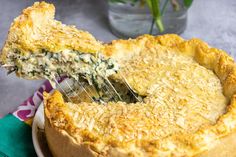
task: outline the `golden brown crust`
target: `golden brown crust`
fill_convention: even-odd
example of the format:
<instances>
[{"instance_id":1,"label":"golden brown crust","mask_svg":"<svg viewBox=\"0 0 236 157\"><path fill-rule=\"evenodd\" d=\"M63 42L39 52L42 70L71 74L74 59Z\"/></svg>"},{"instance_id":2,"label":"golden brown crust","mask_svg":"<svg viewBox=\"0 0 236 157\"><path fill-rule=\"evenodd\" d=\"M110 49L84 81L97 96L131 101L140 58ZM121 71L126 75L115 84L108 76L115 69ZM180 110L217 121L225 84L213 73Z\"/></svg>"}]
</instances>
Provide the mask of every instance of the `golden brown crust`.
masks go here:
<instances>
[{"instance_id":1,"label":"golden brown crust","mask_svg":"<svg viewBox=\"0 0 236 157\"><path fill-rule=\"evenodd\" d=\"M136 145L143 148L142 153L138 154L131 154L135 156L190 156L201 155L201 153L210 149L222 139L234 131L236 127L236 106L235 81L236 76L234 63L231 58L224 51L209 47L207 44L198 39L194 39L187 41L185 41L181 38L175 35L167 35L156 37L145 35L136 39L124 40L117 40L105 46L104 53L116 58L120 62L128 60L138 54L144 53L143 50L150 49L154 51L157 48L161 48L158 44L164 46L168 49L173 49L178 53L193 57L199 64L215 72L222 84L225 95L230 101L230 103L227 108L225 114L219 117L215 124L207 124L199 128L194 134L190 133L177 133L162 139L163 140L143 141L137 141ZM78 140L78 137L74 137L73 130L76 130L76 125L73 124L73 120L67 119L68 124L72 124L68 127L64 128L59 128L51 123L52 127L64 130L70 135L70 138ZM111 147L117 145L117 143L113 143L106 153L100 154L100 156L109 156L109 153L113 153L113 155L119 155L124 156L128 154L118 149L120 147ZM61 99L56 98L61 94L56 93L48 99L55 99L51 102L56 102ZM46 112L51 114L55 111L58 105ZM46 108L53 103L46 103ZM97 142L95 142L90 143L92 147ZM50 119L50 117L46 113L46 117ZM82 142L78 141L78 146ZM67 110L64 107L63 110ZM62 116L65 118L68 116Z\"/></svg>"},{"instance_id":2,"label":"golden brown crust","mask_svg":"<svg viewBox=\"0 0 236 157\"><path fill-rule=\"evenodd\" d=\"M97 156L95 151L91 150L91 146L85 143L82 143L81 138L82 137L73 137L73 134L75 134L76 130L75 126L73 125L73 121L70 117L70 116L65 114L68 109L67 108L61 94L57 91L55 91L52 96L48 96L50 95L44 91L44 101L45 107L44 111L45 115L45 132L49 147L54 157L74 156L75 153L78 156L85 156L92 157ZM59 144L63 144L63 148L61 145ZM59 123L54 123L54 122L58 122ZM53 119L57 119L56 121Z\"/></svg>"},{"instance_id":3,"label":"golden brown crust","mask_svg":"<svg viewBox=\"0 0 236 157\"><path fill-rule=\"evenodd\" d=\"M28 53L39 53L45 50L52 52L59 52L65 50L75 50L84 52L93 53L100 51L106 55L116 59L121 65L125 66L126 62L137 56L144 56L147 52L155 56L157 51L161 51L164 53L174 52L184 56L188 56L190 60L192 59L202 66L214 72L221 82L224 95L230 102L226 109L225 113L218 117L216 121L200 126L194 133L186 132L179 132L175 134L170 134L160 139L143 139L124 142L115 140L109 137L104 142L99 135L88 130L80 130L75 123L71 115L70 109L64 101L61 94L57 91L51 96L45 93L44 96L45 100L46 134L50 147L54 156L73 156L74 154L84 156L194 156L210 149L217 142L234 131L236 127L236 70L234 61L226 52L209 46L204 42L198 39L193 39L186 41L177 35L171 34L156 37L149 35L144 35L135 39L123 40L116 40L109 44L103 45L87 32L81 31L72 26L65 26L58 21L54 20L55 9L53 5L42 2L36 2L33 6L24 10L21 15L14 20L9 31L8 38L3 48L0 60L5 64L9 53L20 52L24 55ZM132 88L140 95L149 96L148 90L153 84L147 76L150 74L148 68L133 74L127 73L127 78ZM146 109L151 106L152 101L140 105L137 103L135 107L144 105ZM137 108L138 110L129 115L141 115L142 108ZM119 108L125 104L119 103L112 104ZM56 143L62 143L67 146L63 149ZM114 76L115 79L121 79L117 76ZM85 103L81 105L90 105ZM125 126L126 130L129 127Z\"/></svg>"},{"instance_id":4,"label":"golden brown crust","mask_svg":"<svg viewBox=\"0 0 236 157\"><path fill-rule=\"evenodd\" d=\"M54 20L55 8L53 4L49 4L44 2L35 2L34 5L23 10L22 14L14 20L10 27L7 39L4 46L2 50L1 58L1 62L5 63L8 53L14 53L14 51L20 51L23 55L27 53L39 53L45 50L52 52L59 52L66 49L73 50L77 50L82 52L93 53L100 51L103 47L101 43L97 41L90 33L76 29L74 26L67 26L58 21Z\"/></svg>"},{"instance_id":5,"label":"golden brown crust","mask_svg":"<svg viewBox=\"0 0 236 157\"><path fill-rule=\"evenodd\" d=\"M92 157L96 156L96 152L95 152L91 150L89 145L83 144L79 144L72 138L68 134L66 131L60 130L56 128L51 126L51 125L48 121L48 119L46 119L45 122L45 130L46 136L48 143L48 145L53 156L56 157L73 156L73 154L77 154L75 155L80 156ZM63 144L63 146L62 146L58 144Z\"/></svg>"},{"instance_id":6,"label":"golden brown crust","mask_svg":"<svg viewBox=\"0 0 236 157\"><path fill-rule=\"evenodd\" d=\"M168 48L176 50L176 52L189 56L193 57L199 64L213 71L221 81L224 88L224 94L229 98L236 92L236 88L234 85L236 80L235 78L236 74L235 71L236 69L234 61L232 57L228 55L225 51L210 47L204 42L199 39L184 40L180 37L176 35L170 34L154 37L149 35L145 35L141 36L136 39L122 40L115 40L110 44L105 45L104 51L103 53L116 59L120 62L126 61L133 56L140 54L145 48L150 50L155 49L156 45L160 44Z\"/></svg>"},{"instance_id":7,"label":"golden brown crust","mask_svg":"<svg viewBox=\"0 0 236 157\"><path fill-rule=\"evenodd\" d=\"M217 141L216 142L215 146L213 148L198 155L195 157L232 157L236 156L236 151L235 153L236 145L236 134L235 132Z\"/></svg>"},{"instance_id":8,"label":"golden brown crust","mask_svg":"<svg viewBox=\"0 0 236 157\"><path fill-rule=\"evenodd\" d=\"M49 146L55 156L63 156L63 154L67 153L67 155L72 154L77 151L84 151L90 155L97 156L96 147L93 145L99 140L87 133L80 136L75 132L78 131L74 122L68 114L69 114L66 104L62 103L61 98L62 98L60 93L56 91L52 96L45 95L45 108L46 126L45 126L47 138L49 143ZM190 156L197 155L206 150L209 150L220 142L219 139L231 133L234 129L235 125L230 124L230 127L234 127L234 128L229 128L229 125L225 124L224 120L228 119L232 116L230 112L232 111L232 107L235 107L235 101L231 103L227 115L223 115L218 121L216 125L202 127L196 134L175 134L163 139L160 141L156 140L150 141L141 141L135 144L141 147L146 151L146 154L141 154L141 156L157 156L153 150L158 150L158 155L167 156L171 155L169 153L173 154L173 156ZM106 156L121 155L123 151L116 150L117 143L111 143L110 147L106 149L108 151L105 153L99 155L101 156ZM61 150L61 146L54 143L61 143L67 146L65 149ZM85 137L89 142L82 142ZM62 122L65 124L59 124L54 122ZM122 156L126 156L127 154L123 152ZM176 146L176 150L172 148ZM81 147L84 149L80 150ZM140 156L136 154L135 156ZM84 145L87 147L83 147Z\"/></svg>"}]
</instances>

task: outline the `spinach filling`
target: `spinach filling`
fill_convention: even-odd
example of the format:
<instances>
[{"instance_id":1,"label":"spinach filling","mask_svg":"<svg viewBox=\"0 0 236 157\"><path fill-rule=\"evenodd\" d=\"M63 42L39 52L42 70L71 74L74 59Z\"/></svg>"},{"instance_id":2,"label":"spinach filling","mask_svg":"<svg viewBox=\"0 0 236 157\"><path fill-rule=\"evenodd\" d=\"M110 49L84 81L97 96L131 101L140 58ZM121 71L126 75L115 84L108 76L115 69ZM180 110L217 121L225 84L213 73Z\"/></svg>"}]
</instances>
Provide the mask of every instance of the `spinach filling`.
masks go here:
<instances>
[{"instance_id":1,"label":"spinach filling","mask_svg":"<svg viewBox=\"0 0 236 157\"><path fill-rule=\"evenodd\" d=\"M80 81L80 79L87 80L90 85L94 85L98 89L103 88L107 78L118 71L119 67L118 65L113 59L109 58L106 59L101 53L92 54L75 51L66 50L59 53L54 53L44 50L39 54L34 54L34 53L22 56L19 50L7 57L10 59L11 69L9 69L9 72L15 71L22 76L28 78L45 78L53 82L57 78L61 76L66 76L75 79L76 81Z\"/></svg>"},{"instance_id":2,"label":"spinach filling","mask_svg":"<svg viewBox=\"0 0 236 157\"><path fill-rule=\"evenodd\" d=\"M90 86L96 91L97 95L92 97L93 101L101 102L116 101L120 100L119 94L125 102L134 102L132 95L127 88L118 83L112 82L109 82L108 77L113 74L117 73L119 67L117 63L111 58L106 58L100 53L92 54L84 53L77 51L66 50L58 53L49 52L45 50L42 50L42 53L33 53L25 55L22 55L20 51L15 51L15 53L9 53L10 55L8 57L11 68L9 68L9 72L17 71L15 72L23 77L34 79L44 78L50 80L51 84L55 86L56 79L63 76L66 76L74 81L72 88L76 88L73 91L77 88L82 86ZM114 92L109 84L110 83L119 91L118 94Z\"/></svg>"}]
</instances>

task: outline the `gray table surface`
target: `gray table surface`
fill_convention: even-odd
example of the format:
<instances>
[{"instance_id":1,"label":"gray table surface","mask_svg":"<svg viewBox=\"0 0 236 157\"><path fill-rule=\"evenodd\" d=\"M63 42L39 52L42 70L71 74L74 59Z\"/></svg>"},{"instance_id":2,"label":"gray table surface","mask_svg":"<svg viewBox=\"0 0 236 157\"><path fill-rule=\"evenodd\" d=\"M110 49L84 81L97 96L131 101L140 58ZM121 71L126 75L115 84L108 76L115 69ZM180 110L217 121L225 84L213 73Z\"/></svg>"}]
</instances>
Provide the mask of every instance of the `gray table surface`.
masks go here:
<instances>
[{"instance_id":1,"label":"gray table surface","mask_svg":"<svg viewBox=\"0 0 236 157\"><path fill-rule=\"evenodd\" d=\"M193 4L188 13L188 25L186 31L181 36L187 39L195 37L203 39L212 46L220 48L226 51L232 55L236 52L236 0L194 0ZM56 18L66 24L72 24L77 26L78 28L86 30L92 33L96 38L105 42L108 42L116 38L110 31L106 15L106 0L56 0L49 0L56 5L57 12L56 13ZM28 97L32 95L35 90L42 84L43 80L36 81L32 81L20 79L13 75L7 75L5 69L0 69L0 117L15 109L16 107ZM0 46L2 46L5 40L9 26L13 19L20 14L21 10L26 7L33 4L34 0L0 0Z\"/></svg>"}]
</instances>

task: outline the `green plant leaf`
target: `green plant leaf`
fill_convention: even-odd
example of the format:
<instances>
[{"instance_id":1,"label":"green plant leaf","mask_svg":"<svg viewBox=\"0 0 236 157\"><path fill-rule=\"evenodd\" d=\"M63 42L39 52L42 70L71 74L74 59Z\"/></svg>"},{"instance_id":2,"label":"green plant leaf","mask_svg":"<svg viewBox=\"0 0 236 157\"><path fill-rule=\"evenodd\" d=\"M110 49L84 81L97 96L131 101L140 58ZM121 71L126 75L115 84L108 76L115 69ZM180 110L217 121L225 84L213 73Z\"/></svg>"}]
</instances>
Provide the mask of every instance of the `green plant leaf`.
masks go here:
<instances>
[{"instance_id":1,"label":"green plant leaf","mask_svg":"<svg viewBox=\"0 0 236 157\"><path fill-rule=\"evenodd\" d=\"M164 30L164 26L162 22L162 18L160 8L160 4L159 0L146 0L146 1L153 16L154 21L156 25L160 32L163 32ZM152 31L152 28L151 29Z\"/></svg>"},{"instance_id":2,"label":"green plant leaf","mask_svg":"<svg viewBox=\"0 0 236 157\"><path fill-rule=\"evenodd\" d=\"M186 7L190 7L193 1L194 0L184 0L184 4Z\"/></svg>"},{"instance_id":3,"label":"green plant leaf","mask_svg":"<svg viewBox=\"0 0 236 157\"><path fill-rule=\"evenodd\" d=\"M153 27L154 22L159 30L159 32L163 32L164 30L164 26L162 20L162 14L163 14L167 4L169 0L166 0L164 7L165 8L160 9L160 0L146 0L146 2L148 6L153 17L153 23L152 21L151 31ZM124 3L131 2L132 6L133 5L139 1L141 1L141 5L144 1L145 3L145 0L108 0L112 3Z\"/></svg>"}]
</instances>

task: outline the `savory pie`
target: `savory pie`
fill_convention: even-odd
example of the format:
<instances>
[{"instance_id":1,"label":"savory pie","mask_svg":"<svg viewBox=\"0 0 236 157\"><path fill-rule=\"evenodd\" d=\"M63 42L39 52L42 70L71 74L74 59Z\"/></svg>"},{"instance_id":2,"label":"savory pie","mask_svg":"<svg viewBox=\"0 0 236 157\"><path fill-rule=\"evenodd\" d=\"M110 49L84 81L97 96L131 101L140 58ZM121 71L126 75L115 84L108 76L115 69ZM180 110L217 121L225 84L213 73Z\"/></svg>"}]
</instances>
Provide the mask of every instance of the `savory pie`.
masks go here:
<instances>
[{"instance_id":1,"label":"savory pie","mask_svg":"<svg viewBox=\"0 0 236 157\"><path fill-rule=\"evenodd\" d=\"M54 19L54 9L53 5L42 2L24 10L22 15L15 20L10 29L8 38L2 51L1 62L7 67L13 68L18 75L25 78L36 79L42 77L50 79L57 74L54 70L61 67L65 70L58 74L65 74L76 79L81 76L89 81L92 73L100 78L109 77L119 93L123 93L124 79L138 96L142 98L142 101L125 101L89 102L84 101L77 103L67 102L61 93L56 91L51 95L44 92L45 116L45 132L50 150L55 157L74 156L92 157L96 156L129 157L127 156L140 157L148 156L153 157L165 156L236 156L235 149L236 141L233 133L236 128L236 69L233 59L223 51L209 46L204 42L198 39L185 40L176 35L170 34L156 37L148 35L144 35L134 39L113 41L109 44L103 44L95 40L89 33L80 31L73 27L64 25ZM94 71L94 66L101 62L97 60L104 60L103 70ZM73 55L80 57L85 55L78 66ZM47 70L40 68L41 62L45 61ZM96 62L86 63L82 60L91 60L95 57ZM54 54L60 55L59 61L54 61ZM45 54L41 59L36 57L43 55L45 51L51 55ZM85 65L89 67L85 71L80 71ZM24 61L24 55L30 56ZM32 70L38 71L32 75ZM50 71L48 75L43 74ZM71 69L76 69L73 73Z\"/></svg>"},{"instance_id":2,"label":"savory pie","mask_svg":"<svg viewBox=\"0 0 236 157\"><path fill-rule=\"evenodd\" d=\"M216 146L223 148L219 143L223 141L225 136L233 132L236 127L236 121L235 84L236 78L233 59L227 55L224 51L209 47L207 44L197 39L186 41L176 35L167 35L156 37L145 35L135 39L114 41L110 44L106 45L103 52L118 60L121 68L117 73L123 73L132 88L140 95L144 97L143 102L130 103L120 102L109 102L104 105L97 103L88 103L84 102L76 104L64 101L61 94L57 91L50 96L45 93L45 109L46 123L45 130L49 145L54 156L76 156L124 156L194 156L213 156L231 156L234 150L232 145L230 151L227 148L216 154ZM113 74L112 78L119 82L120 77ZM231 136L229 145L235 142L231 139L235 136ZM57 143L58 142L63 144L63 149Z\"/></svg>"},{"instance_id":3,"label":"savory pie","mask_svg":"<svg viewBox=\"0 0 236 157\"><path fill-rule=\"evenodd\" d=\"M101 43L95 39L92 35L85 31L78 30L73 26L67 26L56 20L54 20L55 9L53 5L43 2L36 2L33 6L23 10L22 14L14 20L10 28L7 39L3 48L0 60L1 64L11 72L15 71L18 76L29 79L34 79L45 78L53 82L59 76L66 75L76 80L82 79L77 76L81 76L85 79L88 80L90 84L95 84L100 85L105 81L101 78L107 77L116 72L119 68L115 62L111 58L106 59L106 56L100 53L104 47Z\"/></svg>"}]
</instances>

